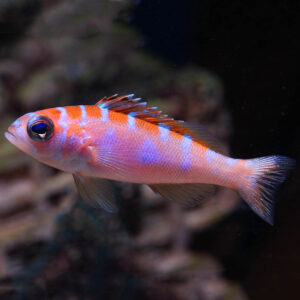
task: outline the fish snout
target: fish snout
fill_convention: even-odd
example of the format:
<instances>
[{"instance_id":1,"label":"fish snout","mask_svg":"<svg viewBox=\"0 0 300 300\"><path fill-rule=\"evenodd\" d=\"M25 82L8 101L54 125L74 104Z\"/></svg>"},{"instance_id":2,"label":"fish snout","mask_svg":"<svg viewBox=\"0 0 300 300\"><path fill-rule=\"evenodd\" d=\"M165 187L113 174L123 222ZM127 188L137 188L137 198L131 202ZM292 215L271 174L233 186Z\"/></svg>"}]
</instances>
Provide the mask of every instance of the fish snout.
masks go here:
<instances>
[{"instance_id":1,"label":"fish snout","mask_svg":"<svg viewBox=\"0 0 300 300\"><path fill-rule=\"evenodd\" d=\"M12 143L14 144L14 140L15 142L17 137L16 131L17 129L15 125L13 124L6 130L8 131L4 133L6 134L4 134L7 139Z\"/></svg>"}]
</instances>

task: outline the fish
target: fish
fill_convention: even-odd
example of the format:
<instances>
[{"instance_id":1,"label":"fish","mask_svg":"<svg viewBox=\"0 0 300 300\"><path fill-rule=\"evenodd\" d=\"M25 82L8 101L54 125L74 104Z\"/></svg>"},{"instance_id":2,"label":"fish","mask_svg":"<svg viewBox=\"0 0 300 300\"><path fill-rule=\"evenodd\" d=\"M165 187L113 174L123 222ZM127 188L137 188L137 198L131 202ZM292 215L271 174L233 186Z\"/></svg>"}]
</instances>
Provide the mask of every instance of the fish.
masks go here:
<instances>
[{"instance_id":1,"label":"fish","mask_svg":"<svg viewBox=\"0 0 300 300\"><path fill-rule=\"evenodd\" d=\"M274 195L279 186L295 166L295 159L280 155L275 155L249 159L232 158L225 154L219 142L201 125L175 120L164 114L155 107L151 107L145 102L131 94L122 96L116 95L100 99L95 105L81 105L50 108L25 114L12 123L5 134L6 138L19 149L41 162L66 172L71 172L81 197L93 205L98 204L108 212L117 212L118 208L113 182L118 181L146 184L155 192L169 199L191 207L203 201L214 192L217 186L223 186L237 191L255 213L272 226L274 222Z\"/></svg>"}]
</instances>

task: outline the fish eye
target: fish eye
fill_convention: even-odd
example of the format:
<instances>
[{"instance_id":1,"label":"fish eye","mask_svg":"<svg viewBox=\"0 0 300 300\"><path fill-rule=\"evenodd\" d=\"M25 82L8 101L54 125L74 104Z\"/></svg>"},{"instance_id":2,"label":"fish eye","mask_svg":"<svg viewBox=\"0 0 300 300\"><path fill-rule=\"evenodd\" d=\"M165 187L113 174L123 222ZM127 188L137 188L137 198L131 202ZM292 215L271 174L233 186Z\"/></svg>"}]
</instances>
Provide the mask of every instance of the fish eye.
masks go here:
<instances>
[{"instance_id":1,"label":"fish eye","mask_svg":"<svg viewBox=\"0 0 300 300\"><path fill-rule=\"evenodd\" d=\"M42 116L36 116L28 120L27 127L27 131L28 135L32 140L37 141L45 141L49 139L52 136L53 132L53 122L49 118Z\"/></svg>"}]
</instances>

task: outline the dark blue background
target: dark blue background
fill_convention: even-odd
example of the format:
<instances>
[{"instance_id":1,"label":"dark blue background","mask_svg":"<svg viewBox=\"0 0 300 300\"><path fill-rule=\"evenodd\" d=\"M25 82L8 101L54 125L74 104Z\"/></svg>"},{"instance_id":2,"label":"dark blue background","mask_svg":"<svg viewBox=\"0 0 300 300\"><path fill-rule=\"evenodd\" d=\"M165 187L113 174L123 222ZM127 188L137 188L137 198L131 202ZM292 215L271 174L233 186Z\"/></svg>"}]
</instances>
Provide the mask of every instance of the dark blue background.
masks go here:
<instances>
[{"instance_id":1,"label":"dark blue background","mask_svg":"<svg viewBox=\"0 0 300 300\"><path fill-rule=\"evenodd\" d=\"M232 114L234 131L231 146L233 156L247 158L275 154L284 154L299 160L299 112L297 108L299 101L299 25L300 6L298 1L218 1L214 0L174 1L142 0L136 7L133 22L145 37L145 49L154 52L168 62L175 69L185 65L195 64L215 72L221 79L225 88L225 103ZM271 227L263 222L245 207L217 226L195 238L192 247L210 251L219 256L225 267L225 272L227 276L242 283L250 299L292 299L299 294L300 270L300 224L299 173L296 168L278 195L279 202L276 206L275 226ZM236 239L235 247L228 249L226 241L231 238Z\"/></svg>"}]
</instances>

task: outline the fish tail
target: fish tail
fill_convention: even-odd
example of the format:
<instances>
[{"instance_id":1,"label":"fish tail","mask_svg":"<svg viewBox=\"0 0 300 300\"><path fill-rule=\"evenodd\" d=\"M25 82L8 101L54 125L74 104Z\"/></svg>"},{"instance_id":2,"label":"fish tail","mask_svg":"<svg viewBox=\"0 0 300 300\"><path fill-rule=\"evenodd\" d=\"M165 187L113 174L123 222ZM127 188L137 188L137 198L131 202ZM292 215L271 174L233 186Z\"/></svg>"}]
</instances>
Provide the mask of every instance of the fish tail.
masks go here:
<instances>
[{"instance_id":1,"label":"fish tail","mask_svg":"<svg viewBox=\"0 0 300 300\"><path fill-rule=\"evenodd\" d=\"M238 190L241 197L245 200L255 213L271 225L273 224L274 195L279 186L285 179L289 171L295 167L295 160L284 156L277 155L273 156L269 156L246 160L246 164L248 173L245 176L241 177L241 181L238 186Z\"/></svg>"}]
</instances>

